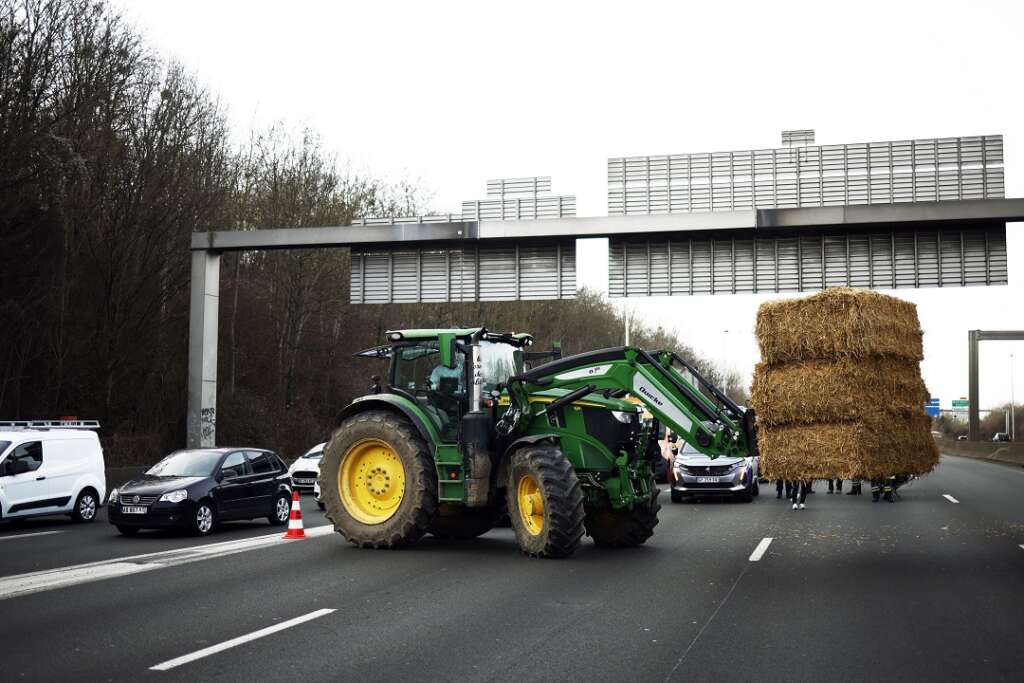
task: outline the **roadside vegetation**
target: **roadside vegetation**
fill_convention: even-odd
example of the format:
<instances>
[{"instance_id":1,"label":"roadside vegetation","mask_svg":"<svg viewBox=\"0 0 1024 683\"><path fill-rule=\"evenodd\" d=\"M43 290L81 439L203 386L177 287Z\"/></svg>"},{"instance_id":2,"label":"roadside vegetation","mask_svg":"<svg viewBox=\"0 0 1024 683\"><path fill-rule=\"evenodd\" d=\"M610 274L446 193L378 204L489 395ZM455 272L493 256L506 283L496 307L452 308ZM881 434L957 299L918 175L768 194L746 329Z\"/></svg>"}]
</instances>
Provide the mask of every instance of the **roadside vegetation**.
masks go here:
<instances>
[{"instance_id":1,"label":"roadside vegetation","mask_svg":"<svg viewBox=\"0 0 1024 683\"><path fill-rule=\"evenodd\" d=\"M82 0L0 0L0 254L0 418L21 419L74 415L102 420L109 465L151 462L168 449L184 446L189 283L189 235L195 231L341 225L359 217L406 215L430 212L422 189L351 172L311 131L282 124L249 133L232 130L226 108L190 71L160 55L109 4ZM258 444L292 457L326 436L340 407L369 386L376 362L351 358L353 351L380 343L384 329L485 323L494 328L533 331L540 349L560 340L567 354L621 343L623 320L611 305L592 292L581 291L576 301L524 303L362 306L348 305L349 260L346 250L228 254L221 263L218 441L227 444ZM679 350L743 402L746 384L700 361L682 341L665 330L633 325L634 344Z\"/></svg>"}]
</instances>

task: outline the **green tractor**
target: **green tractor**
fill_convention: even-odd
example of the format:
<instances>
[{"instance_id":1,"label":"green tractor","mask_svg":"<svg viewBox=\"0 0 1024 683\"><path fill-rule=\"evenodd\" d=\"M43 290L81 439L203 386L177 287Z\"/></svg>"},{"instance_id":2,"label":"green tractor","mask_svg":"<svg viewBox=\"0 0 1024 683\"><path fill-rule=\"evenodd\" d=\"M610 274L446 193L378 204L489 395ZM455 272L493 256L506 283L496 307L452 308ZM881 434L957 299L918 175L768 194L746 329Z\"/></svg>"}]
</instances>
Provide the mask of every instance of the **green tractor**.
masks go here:
<instances>
[{"instance_id":1,"label":"green tractor","mask_svg":"<svg viewBox=\"0 0 1024 683\"><path fill-rule=\"evenodd\" d=\"M707 455L750 455L755 448L754 413L739 407L674 353L617 347L561 358L559 352L530 353L531 335L495 333L484 328L387 331L387 344L360 352L358 356L391 359L386 383L375 377L373 391L343 408L320 466L320 485L327 515L337 531L359 547L394 548L410 545L427 533L446 538L472 538L489 530L507 510L519 545L526 554L538 557L564 557L573 553L585 533L600 545L633 546L646 542L658 522L658 490L654 484L654 457L660 457L657 435L662 424ZM530 370L525 363L546 356L554 359ZM643 420L643 406L654 418Z\"/></svg>"}]
</instances>

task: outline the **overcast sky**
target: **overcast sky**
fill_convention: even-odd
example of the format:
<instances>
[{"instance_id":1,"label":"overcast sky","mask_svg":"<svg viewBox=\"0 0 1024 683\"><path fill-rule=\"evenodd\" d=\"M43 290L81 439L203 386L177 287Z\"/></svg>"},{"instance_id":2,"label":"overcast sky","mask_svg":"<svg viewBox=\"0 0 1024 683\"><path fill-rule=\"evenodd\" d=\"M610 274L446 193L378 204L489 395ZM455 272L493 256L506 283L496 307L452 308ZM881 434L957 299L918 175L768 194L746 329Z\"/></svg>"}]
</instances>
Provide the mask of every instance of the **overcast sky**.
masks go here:
<instances>
[{"instance_id":1,"label":"overcast sky","mask_svg":"<svg viewBox=\"0 0 1024 683\"><path fill-rule=\"evenodd\" d=\"M813 128L822 144L1003 133L1007 197L1024 197L1024 89L1020 88L1024 45L1024 2L868 1L844 4L815 2L600 3L596 2L230 2L223 0L118 0L129 18L164 53L188 65L228 107L239 131L281 120L318 129L326 145L357 169L391 179L412 179L430 190L434 210L459 212L462 200L483 198L487 178L551 175L555 193L576 194L578 215L606 215L606 159L611 156L741 150L778 146L782 129ZM917 303L925 335L924 378L943 405L967 393L967 329L1024 329L1024 224L1008 225L1010 287L902 290L893 293ZM633 299L628 302L645 321L676 329L698 352L748 376L759 355L752 331L757 306L774 294ZM1024 343L987 342L981 353L981 402L986 408L1009 400L1011 352L1017 355L1017 378L1024 378ZM579 245L579 283L606 290L607 255L603 240ZM1024 401L1024 382L1017 382L1017 401Z\"/></svg>"}]
</instances>

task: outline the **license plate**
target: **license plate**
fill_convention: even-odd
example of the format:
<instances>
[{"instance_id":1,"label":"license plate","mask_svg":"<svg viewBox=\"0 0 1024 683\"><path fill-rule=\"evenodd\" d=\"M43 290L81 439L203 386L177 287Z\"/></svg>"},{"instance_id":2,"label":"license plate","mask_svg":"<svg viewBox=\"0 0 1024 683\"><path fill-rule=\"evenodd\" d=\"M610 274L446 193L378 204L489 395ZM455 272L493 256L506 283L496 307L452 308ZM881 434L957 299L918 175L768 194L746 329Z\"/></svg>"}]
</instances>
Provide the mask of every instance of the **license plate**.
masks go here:
<instances>
[{"instance_id":1,"label":"license plate","mask_svg":"<svg viewBox=\"0 0 1024 683\"><path fill-rule=\"evenodd\" d=\"M697 477L697 483L720 483L720 477Z\"/></svg>"},{"instance_id":2,"label":"license plate","mask_svg":"<svg viewBox=\"0 0 1024 683\"><path fill-rule=\"evenodd\" d=\"M295 482L293 483L305 485L310 485L314 484L316 480L314 479L297 478L292 480Z\"/></svg>"},{"instance_id":3,"label":"license plate","mask_svg":"<svg viewBox=\"0 0 1024 683\"><path fill-rule=\"evenodd\" d=\"M147 514L147 507L141 506L123 506L121 510L123 514Z\"/></svg>"}]
</instances>

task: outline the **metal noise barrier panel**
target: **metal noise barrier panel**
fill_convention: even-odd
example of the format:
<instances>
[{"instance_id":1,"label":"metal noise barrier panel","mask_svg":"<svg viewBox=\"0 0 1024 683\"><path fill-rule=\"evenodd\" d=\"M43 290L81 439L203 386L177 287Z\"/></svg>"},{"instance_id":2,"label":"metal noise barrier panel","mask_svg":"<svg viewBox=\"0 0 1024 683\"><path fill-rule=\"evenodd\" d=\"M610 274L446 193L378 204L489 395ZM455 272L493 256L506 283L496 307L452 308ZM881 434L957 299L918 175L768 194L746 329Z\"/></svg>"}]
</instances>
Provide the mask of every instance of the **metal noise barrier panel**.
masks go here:
<instances>
[{"instance_id":1,"label":"metal noise barrier panel","mask_svg":"<svg viewBox=\"0 0 1024 683\"><path fill-rule=\"evenodd\" d=\"M485 246L458 246L426 248L392 247L352 248L350 303L398 303L574 299L576 291L575 240L534 242L520 241Z\"/></svg>"},{"instance_id":2,"label":"metal noise barrier panel","mask_svg":"<svg viewBox=\"0 0 1024 683\"><path fill-rule=\"evenodd\" d=\"M953 230L919 230L915 232L817 234L794 236L699 237L658 241L611 239L609 252L609 295L615 297L813 291L836 285L884 289L1008 284L1005 224Z\"/></svg>"},{"instance_id":3,"label":"metal noise barrier panel","mask_svg":"<svg viewBox=\"0 0 1024 683\"><path fill-rule=\"evenodd\" d=\"M1004 197L1003 142L1001 135L795 147L744 151L612 158L608 160L608 215L622 215L875 204L997 198Z\"/></svg>"}]
</instances>

